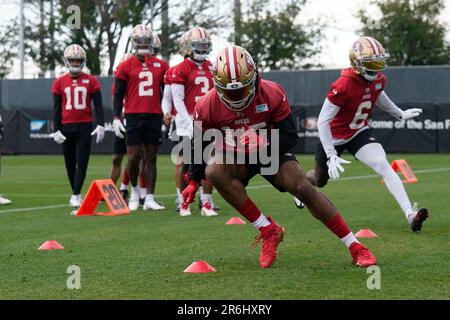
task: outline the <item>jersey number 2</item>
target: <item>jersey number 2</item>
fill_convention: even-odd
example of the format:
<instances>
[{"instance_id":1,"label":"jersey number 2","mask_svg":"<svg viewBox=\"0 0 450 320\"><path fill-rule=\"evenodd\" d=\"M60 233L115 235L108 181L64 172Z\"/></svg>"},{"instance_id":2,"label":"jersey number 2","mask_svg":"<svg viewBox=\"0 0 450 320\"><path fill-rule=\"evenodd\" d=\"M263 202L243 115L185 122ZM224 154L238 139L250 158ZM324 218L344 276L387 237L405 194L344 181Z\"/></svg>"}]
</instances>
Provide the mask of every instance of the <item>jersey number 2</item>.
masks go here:
<instances>
[{"instance_id":1,"label":"jersey number 2","mask_svg":"<svg viewBox=\"0 0 450 320\"><path fill-rule=\"evenodd\" d=\"M153 96L153 89L151 88L153 84L153 76L151 72L149 71L141 71L139 74L139 79L141 80L139 83L139 96Z\"/></svg>"},{"instance_id":2,"label":"jersey number 2","mask_svg":"<svg viewBox=\"0 0 450 320\"><path fill-rule=\"evenodd\" d=\"M363 101L359 106L352 121L349 126L349 128L353 130L357 130L361 128L365 125L365 122L369 115L369 112L372 107L372 102L370 101ZM364 113L362 112L367 111Z\"/></svg>"}]
</instances>

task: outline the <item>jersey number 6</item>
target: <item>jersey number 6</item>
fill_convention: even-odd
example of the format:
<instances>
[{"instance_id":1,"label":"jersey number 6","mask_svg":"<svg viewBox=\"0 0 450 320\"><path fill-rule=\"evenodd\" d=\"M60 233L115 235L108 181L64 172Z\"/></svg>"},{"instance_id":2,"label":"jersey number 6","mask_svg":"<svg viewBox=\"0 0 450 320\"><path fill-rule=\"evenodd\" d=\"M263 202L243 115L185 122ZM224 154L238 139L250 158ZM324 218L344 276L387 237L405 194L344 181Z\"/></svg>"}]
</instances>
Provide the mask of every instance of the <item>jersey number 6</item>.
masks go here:
<instances>
[{"instance_id":1,"label":"jersey number 6","mask_svg":"<svg viewBox=\"0 0 450 320\"><path fill-rule=\"evenodd\" d=\"M361 128L365 125L366 120L369 116L370 109L372 108L372 102L370 101L363 101L359 106L352 121L349 126L351 130L357 130ZM362 112L367 111L364 113Z\"/></svg>"}]
</instances>

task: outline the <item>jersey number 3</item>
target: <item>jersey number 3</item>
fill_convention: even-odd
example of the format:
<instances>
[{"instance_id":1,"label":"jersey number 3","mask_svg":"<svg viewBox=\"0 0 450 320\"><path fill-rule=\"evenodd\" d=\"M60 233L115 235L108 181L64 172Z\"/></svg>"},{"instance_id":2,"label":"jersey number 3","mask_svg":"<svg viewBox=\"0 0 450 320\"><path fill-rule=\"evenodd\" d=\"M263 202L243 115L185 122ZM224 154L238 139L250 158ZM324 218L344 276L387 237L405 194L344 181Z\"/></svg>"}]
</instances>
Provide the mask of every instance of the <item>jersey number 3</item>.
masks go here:
<instances>
[{"instance_id":1,"label":"jersey number 3","mask_svg":"<svg viewBox=\"0 0 450 320\"><path fill-rule=\"evenodd\" d=\"M357 130L363 127L364 127L366 121L369 116L369 113L372 107L372 102L370 101L363 101L359 106L352 121L349 126L349 128L353 130Z\"/></svg>"}]
</instances>

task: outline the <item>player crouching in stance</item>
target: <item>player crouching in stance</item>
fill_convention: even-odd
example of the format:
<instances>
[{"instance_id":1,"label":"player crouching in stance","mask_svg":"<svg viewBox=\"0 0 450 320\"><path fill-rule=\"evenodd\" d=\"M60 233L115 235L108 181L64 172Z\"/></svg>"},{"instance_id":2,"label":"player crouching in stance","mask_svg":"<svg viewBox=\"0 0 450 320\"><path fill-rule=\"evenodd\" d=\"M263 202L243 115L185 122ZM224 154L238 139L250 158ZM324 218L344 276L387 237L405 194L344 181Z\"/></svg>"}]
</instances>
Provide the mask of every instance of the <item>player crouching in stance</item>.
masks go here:
<instances>
[{"instance_id":1,"label":"player crouching in stance","mask_svg":"<svg viewBox=\"0 0 450 320\"><path fill-rule=\"evenodd\" d=\"M90 155L91 141L91 136L96 134L96 143L100 143L104 138L105 133L104 126L104 115L101 92L101 87L99 82L94 76L81 72L86 62L86 52L82 47L76 44L72 44L65 49L64 54L64 60L69 72L55 80L53 84L52 89L54 100L54 128L55 132L51 135L55 142L62 145L66 168L68 177L72 188L73 194L70 199L70 205L73 207L80 207L82 200L81 191L85 178ZM92 131L92 121L91 100L94 102L97 124L96 128Z\"/></svg>"},{"instance_id":2,"label":"player crouching in stance","mask_svg":"<svg viewBox=\"0 0 450 320\"><path fill-rule=\"evenodd\" d=\"M349 249L354 264L364 267L376 264L376 257L357 240L329 199L317 191L306 178L295 157L289 150L296 145L298 139L295 125L284 89L277 83L262 79L258 75L253 59L246 50L238 46L229 46L219 52L213 70L214 88L198 101L195 107L195 128L201 123L202 130L215 129L222 133L222 140L215 142L216 149L212 161L199 163L195 163L194 152L190 153L192 157L189 173L190 180L188 186L182 193L185 203L193 202L201 179L205 176L217 189L224 199L257 228L260 233L257 239L263 241L260 257L260 267L269 268L276 259L278 246L283 239L284 229L271 217L266 218L247 195L246 187L250 179L259 173L280 192L289 192L303 201L314 216L325 224L327 228L342 240ZM265 166L260 162L247 161L253 148L267 148L271 143L279 145L279 153L270 156L272 162L278 160L279 165L271 175L262 173ZM246 132L237 139L245 145L246 160L244 164L225 162L221 158L219 148L224 149L234 148L236 144L228 139L230 130ZM279 133L279 140L270 141L271 135L263 136L262 132L251 128L277 129ZM196 132L195 140L200 136ZM235 149L235 156L240 151Z\"/></svg>"},{"instance_id":3,"label":"player crouching in stance","mask_svg":"<svg viewBox=\"0 0 450 320\"><path fill-rule=\"evenodd\" d=\"M419 210L412 206L402 182L396 172L391 168L382 145L376 141L368 125L374 104L394 117L403 120L407 120L418 116L422 113L422 109L414 109L402 110L393 103L384 91L386 79L382 72L385 68L388 56L380 42L370 37L361 37L351 47L349 56L352 67L342 71L340 77L334 82L321 110L318 120L318 127L320 142L317 148L315 169L308 172L307 176L311 183L319 187L325 186L330 178L337 179L344 170L341 164L351 163L339 157L347 149L355 158L371 168L384 179L385 184L403 211L413 232L421 230L422 224L428 217L428 210L424 208Z\"/></svg>"}]
</instances>

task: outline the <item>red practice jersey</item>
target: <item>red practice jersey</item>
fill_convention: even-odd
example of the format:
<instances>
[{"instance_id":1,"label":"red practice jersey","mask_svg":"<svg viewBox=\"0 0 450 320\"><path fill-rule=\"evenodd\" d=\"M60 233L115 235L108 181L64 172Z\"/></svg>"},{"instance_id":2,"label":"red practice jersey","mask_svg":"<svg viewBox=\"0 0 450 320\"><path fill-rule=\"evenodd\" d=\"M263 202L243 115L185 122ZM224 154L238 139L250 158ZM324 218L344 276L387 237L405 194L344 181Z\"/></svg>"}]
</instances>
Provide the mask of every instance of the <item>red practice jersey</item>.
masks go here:
<instances>
[{"instance_id":1,"label":"red practice jersey","mask_svg":"<svg viewBox=\"0 0 450 320\"><path fill-rule=\"evenodd\" d=\"M169 66L166 62L153 56L148 56L144 62L139 61L134 55L118 65L114 74L115 78L125 80L127 84L126 91L126 99L127 103L124 109L124 114L161 114L162 112L160 103L161 99L160 86L164 85L164 75Z\"/></svg>"},{"instance_id":2,"label":"red practice jersey","mask_svg":"<svg viewBox=\"0 0 450 320\"><path fill-rule=\"evenodd\" d=\"M184 61L172 68L171 84L181 84L185 86L185 103L187 111L192 116L196 102L210 90L213 88L211 65L210 61L206 60L200 65L187 58Z\"/></svg>"},{"instance_id":3,"label":"red practice jersey","mask_svg":"<svg viewBox=\"0 0 450 320\"><path fill-rule=\"evenodd\" d=\"M216 90L211 90L195 105L195 111L194 120L201 121L202 126L202 130L213 129L217 129L221 130L225 139L227 139L227 130L230 129L236 130L241 128L245 129L252 128L256 130L261 129L272 129L274 123L281 121L288 117L291 113L291 109L285 92L282 86L275 82L267 80L259 79L258 90L249 106L240 112L233 111L224 104L220 99ZM227 149L235 145L231 142L225 141L225 145Z\"/></svg>"},{"instance_id":4,"label":"red practice jersey","mask_svg":"<svg viewBox=\"0 0 450 320\"><path fill-rule=\"evenodd\" d=\"M88 122L92 122L93 120L92 116L91 101L92 94L100 90L101 88L100 84L96 77L82 72L77 78L74 78L68 73L55 80L52 86L52 90L53 94L61 96L62 100L62 107L61 124Z\"/></svg>"},{"instance_id":5,"label":"red practice jersey","mask_svg":"<svg viewBox=\"0 0 450 320\"><path fill-rule=\"evenodd\" d=\"M350 138L363 128L368 126L368 121L371 117L372 111L380 93L385 89L386 77L380 72L375 80L371 82L367 81L350 68L342 70L341 75L332 85L327 97L329 101L339 107L340 109L333 119L330 124L332 135L334 139L341 139L345 140Z\"/></svg>"}]
</instances>

